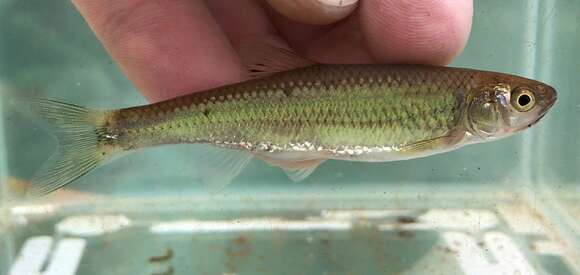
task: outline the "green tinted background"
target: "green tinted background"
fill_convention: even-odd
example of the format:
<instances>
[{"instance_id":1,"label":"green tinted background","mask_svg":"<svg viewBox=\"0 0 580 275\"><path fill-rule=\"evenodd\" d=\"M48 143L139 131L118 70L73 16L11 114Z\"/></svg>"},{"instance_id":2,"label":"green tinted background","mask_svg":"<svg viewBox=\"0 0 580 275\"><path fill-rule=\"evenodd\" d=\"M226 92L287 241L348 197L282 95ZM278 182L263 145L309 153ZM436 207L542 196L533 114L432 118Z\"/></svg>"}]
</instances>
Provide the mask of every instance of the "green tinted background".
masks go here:
<instances>
[{"instance_id":1,"label":"green tinted background","mask_svg":"<svg viewBox=\"0 0 580 275\"><path fill-rule=\"evenodd\" d=\"M580 85L578 47L580 39L578 15L580 4L576 1L476 1L472 35L465 50L453 65L512 73L534 78L552 84L559 92L559 102L539 126L518 136L495 142L468 147L450 153L417 160L376 164L330 161L322 166L304 183L296 184L289 182L281 171L256 161L236 179L230 190L274 187L273 191L305 190L317 187L330 193L341 187L365 191L361 184L370 185L374 188L414 188L409 185L422 184L416 188L436 190L446 186L461 187L509 185L542 181L560 184L572 184L580 179L580 152L578 147L580 107L580 94L574 89ZM4 1L0 13L0 32L3 42L0 49L0 74L3 92L48 97L83 105L102 108L115 108L145 103L101 46L80 16L67 1ZM198 166L195 146L179 145L153 149L134 154L99 169L75 182L71 187L105 193L143 193L197 191L200 187L196 182ZM30 118L14 112L13 108L5 105L5 137L7 166L10 174L22 178L28 178L55 148L55 141Z\"/></svg>"},{"instance_id":2,"label":"green tinted background","mask_svg":"<svg viewBox=\"0 0 580 275\"><path fill-rule=\"evenodd\" d=\"M156 199L195 195L211 202L213 198L237 198L228 209L264 209L275 215L286 215L281 209L319 207L340 208L346 204L345 199L360 201L354 205L378 207L396 202L399 207L429 204L463 206L478 204L477 194L498 191L528 190L536 194L553 192L572 217L580 212L577 206L568 204L568 199L577 197L580 192L580 85L580 1L561 1L476 1L472 34L466 49L452 65L518 74L548 83L558 89L558 103L538 126L517 136L495 142L470 146L448 153L421 159L386 163L358 163L331 161L324 164L304 182L292 183L283 172L256 160L226 189L216 196L199 183L200 151L197 146L183 145L159 147L129 155L94 171L74 182L68 188L108 195L113 205L123 199L132 197ZM98 108L117 108L146 103L110 58L69 1L14 0L0 2L0 83L3 132L0 136L0 166L3 182L9 177L28 179L56 147L56 142L37 122L16 111L6 100L13 95L34 95ZM437 195L449 193L465 194L465 200L441 201ZM422 250L421 244L430 243L433 236L426 233L415 238L417 251ZM282 205L275 202L286 198L300 198L299 205ZM358 251L355 246L345 242L336 249ZM357 259L361 266L353 266L352 270L362 270L365 264L364 259ZM145 204L140 211L154 211ZM408 247L395 242L391 245L402 248ZM137 236L125 236L128 240ZM136 251L140 250L136 239Z\"/></svg>"}]
</instances>

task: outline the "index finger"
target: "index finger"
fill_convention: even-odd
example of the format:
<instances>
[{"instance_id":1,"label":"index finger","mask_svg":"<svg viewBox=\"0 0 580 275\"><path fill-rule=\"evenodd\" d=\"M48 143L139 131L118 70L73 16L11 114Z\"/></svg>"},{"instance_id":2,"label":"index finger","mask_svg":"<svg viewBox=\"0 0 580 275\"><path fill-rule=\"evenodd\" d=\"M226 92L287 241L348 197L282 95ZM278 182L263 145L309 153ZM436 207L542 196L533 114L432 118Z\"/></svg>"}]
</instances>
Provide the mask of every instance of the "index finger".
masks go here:
<instances>
[{"instance_id":1,"label":"index finger","mask_svg":"<svg viewBox=\"0 0 580 275\"><path fill-rule=\"evenodd\" d=\"M237 54L233 48L203 1L180 0L168 1L138 0L72 0L99 39L127 76L139 90L152 102L237 81L241 78L241 65Z\"/></svg>"},{"instance_id":2,"label":"index finger","mask_svg":"<svg viewBox=\"0 0 580 275\"><path fill-rule=\"evenodd\" d=\"M369 50L376 59L394 62L444 64L450 63L453 58L464 48L470 32L472 16L472 0L409 0L405 1L395 0L367 0L361 2L361 27Z\"/></svg>"},{"instance_id":3,"label":"index finger","mask_svg":"<svg viewBox=\"0 0 580 275\"><path fill-rule=\"evenodd\" d=\"M325 63L367 63L371 62L435 64L442 65L449 63L455 56L459 54L465 45L471 29L472 9L472 0L366 0L359 2L358 10L346 19L333 25L325 26L314 26L295 22L271 12L271 17L281 34L294 46L299 49L311 59Z\"/></svg>"}]
</instances>

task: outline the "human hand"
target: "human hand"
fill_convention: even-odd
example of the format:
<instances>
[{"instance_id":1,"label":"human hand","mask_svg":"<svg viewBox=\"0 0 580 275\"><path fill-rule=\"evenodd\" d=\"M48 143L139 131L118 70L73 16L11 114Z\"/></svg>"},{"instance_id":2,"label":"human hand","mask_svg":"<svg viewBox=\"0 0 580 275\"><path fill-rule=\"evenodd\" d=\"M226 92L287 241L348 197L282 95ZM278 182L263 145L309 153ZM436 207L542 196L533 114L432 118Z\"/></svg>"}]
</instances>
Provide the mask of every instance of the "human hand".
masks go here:
<instances>
[{"instance_id":1,"label":"human hand","mask_svg":"<svg viewBox=\"0 0 580 275\"><path fill-rule=\"evenodd\" d=\"M356 0L297 0L292 2L285 0L269 0L271 6L260 0L82 0L72 0L107 50L138 89L151 101L158 101L189 93L243 80L245 76L238 52L240 44L247 39L257 39L274 35L281 37L300 53L311 60L323 63L417 63L445 65L463 49L470 32L472 13L472 0L362 0L355 11ZM296 22L329 23L325 25L315 25ZM342 7L322 3L341 2Z\"/></svg>"}]
</instances>

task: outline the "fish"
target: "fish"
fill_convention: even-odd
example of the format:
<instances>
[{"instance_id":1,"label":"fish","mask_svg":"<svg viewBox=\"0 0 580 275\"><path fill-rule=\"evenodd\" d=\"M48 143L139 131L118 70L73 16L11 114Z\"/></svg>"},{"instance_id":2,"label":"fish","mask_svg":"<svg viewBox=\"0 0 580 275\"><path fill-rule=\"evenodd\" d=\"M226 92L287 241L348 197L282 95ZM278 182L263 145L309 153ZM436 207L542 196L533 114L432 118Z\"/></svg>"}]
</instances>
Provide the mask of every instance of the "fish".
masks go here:
<instances>
[{"instance_id":1,"label":"fish","mask_svg":"<svg viewBox=\"0 0 580 275\"><path fill-rule=\"evenodd\" d=\"M26 104L49 123L59 143L55 153L40 169L32 181L31 196L43 195L59 189L116 156L141 149L167 144L206 144L208 149L202 153L219 171L217 179L207 180L224 187L255 157L284 170L292 181L302 181L326 160L381 162L413 159L451 151L466 145L491 141L513 135L536 124L556 102L557 94L553 87L538 81L510 74L457 67L404 64L318 64L302 57L290 49L275 43L263 43L254 54L244 59L250 79L242 82L222 86L156 103L114 110L98 110L48 99L27 99Z\"/></svg>"}]
</instances>

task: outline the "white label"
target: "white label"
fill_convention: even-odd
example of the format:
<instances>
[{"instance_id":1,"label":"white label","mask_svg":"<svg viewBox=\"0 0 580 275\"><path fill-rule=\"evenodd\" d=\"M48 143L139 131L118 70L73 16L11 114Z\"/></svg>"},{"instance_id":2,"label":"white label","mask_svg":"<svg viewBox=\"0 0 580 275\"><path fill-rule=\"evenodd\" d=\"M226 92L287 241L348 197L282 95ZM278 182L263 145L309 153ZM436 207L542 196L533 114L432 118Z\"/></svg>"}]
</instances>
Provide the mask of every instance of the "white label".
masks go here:
<instances>
[{"instance_id":1,"label":"white label","mask_svg":"<svg viewBox=\"0 0 580 275\"><path fill-rule=\"evenodd\" d=\"M69 238L61 240L55 245L55 249L51 252L53 238L48 236L40 236L28 239L23 246L18 257L11 268L10 275L75 275L79 264L86 246L86 240L75 238ZM43 264L48 261L47 267L43 272ZM53 255L49 260L48 257L49 254Z\"/></svg>"}]
</instances>

